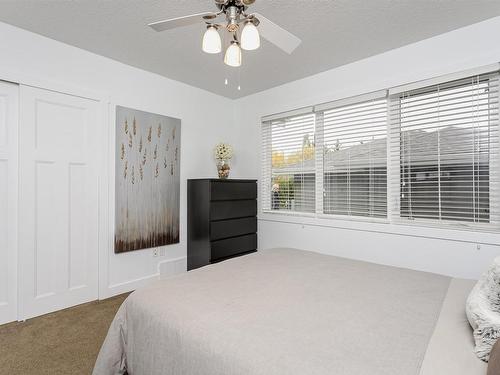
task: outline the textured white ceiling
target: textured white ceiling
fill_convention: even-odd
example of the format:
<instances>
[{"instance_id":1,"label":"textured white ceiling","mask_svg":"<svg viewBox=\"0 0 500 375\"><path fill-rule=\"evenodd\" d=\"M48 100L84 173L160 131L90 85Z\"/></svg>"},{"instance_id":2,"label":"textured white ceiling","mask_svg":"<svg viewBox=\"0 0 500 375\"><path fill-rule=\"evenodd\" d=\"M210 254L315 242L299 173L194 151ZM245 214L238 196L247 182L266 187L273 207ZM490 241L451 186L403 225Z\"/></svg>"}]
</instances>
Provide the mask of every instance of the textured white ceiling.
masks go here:
<instances>
[{"instance_id":1,"label":"textured white ceiling","mask_svg":"<svg viewBox=\"0 0 500 375\"><path fill-rule=\"evenodd\" d=\"M221 55L208 55L201 52L201 40L204 30L203 24L157 33L146 26L148 22L216 9L212 0L4 0L0 2L0 21L8 23L134 66L232 98L240 97L317 73L442 33L500 15L500 0L257 0L251 9L264 15L300 37L304 41L292 55L288 55L269 43L264 41L261 49L251 52L244 52L242 68L229 68L223 64ZM227 76L230 84L225 87L224 80ZM239 81L241 85L241 91L236 90Z\"/></svg>"}]
</instances>

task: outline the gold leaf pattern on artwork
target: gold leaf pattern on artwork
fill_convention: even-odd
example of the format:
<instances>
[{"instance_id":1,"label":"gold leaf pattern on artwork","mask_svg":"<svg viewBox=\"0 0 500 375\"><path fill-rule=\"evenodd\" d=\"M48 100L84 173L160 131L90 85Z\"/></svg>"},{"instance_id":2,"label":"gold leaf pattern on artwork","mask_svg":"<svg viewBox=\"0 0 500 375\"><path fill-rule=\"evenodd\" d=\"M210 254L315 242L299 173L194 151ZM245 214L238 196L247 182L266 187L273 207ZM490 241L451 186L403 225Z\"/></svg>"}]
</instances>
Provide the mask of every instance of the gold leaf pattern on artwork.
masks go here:
<instances>
[{"instance_id":1,"label":"gold leaf pattern on artwork","mask_svg":"<svg viewBox=\"0 0 500 375\"><path fill-rule=\"evenodd\" d=\"M169 150L170 139L167 140L166 148L166 152L170 151Z\"/></svg>"},{"instance_id":2,"label":"gold leaf pattern on artwork","mask_svg":"<svg viewBox=\"0 0 500 375\"><path fill-rule=\"evenodd\" d=\"M139 153L141 153L143 148L143 140L141 135L139 142L139 150L138 148Z\"/></svg>"},{"instance_id":3,"label":"gold leaf pattern on artwork","mask_svg":"<svg viewBox=\"0 0 500 375\"><path fill-rule=\"evenodd\" d=\"M129 148L132 148L133 144L132 133L129 133L129 144L128 142Z\"/></svg>"},{"instance_id":4,"label":"gold leaf pattern on artwork","mask_svg":"<svg viewBox=\"0 0 500 375\"><path fill-rule=\"evenodd\" d=\"M165 156L164 160L163 165L164 163L164 169L166 169L168 164L167 159Z\"/></svg>"},{"instance_id":5,"label":"gold leaf pattern on artwork","mask_svg":"<svg viewBox=\"0 0 500 375\"><path fill-rule=\"evenodd\" d=\"M174 173L174 166L172 161L171 163L170 170L170 174L173 175Z\"/></svg>"},{"instance_id":6,"label":"gold leaf pattern on artwork","mask_svg":"<svg viewBox=\"0 0 500 375\"><path fill-rule=\"evenodd\" d=\"M158 147L156 144L154 150L153 155L153 159L156 160L158 155Z\"/></svg>"},{"instance_id":7,"label":"gold leaf pattern on artwork","mask_svg":"<svg viewBox=\"0 0 500 375\"><path fill-rule=\"evenodd\" d=\"M155 178L157 178L159 174L159 166L157 162L155 169Z\"/></svg>"},{"instance_id":8,"label":"gold leaf pattern on artwork","mask_svg":"<svg viewBox=\"0 0 500 375\"><path fill-rule=\"evenodd\" d=\"M125 147L123 143L121 143L120 152L120 156L121 160L124 160L125 154Z\"/></svg>"},{"instance_id":9,"label":"gold leaf pattern on artwork","mask_svg":"<svg viewBox=\"0 0 500 375\"><path fill-rule=\"evenodd\" d=\"M148 137L147 135L148 142L151 142L152 136L152 128L150 125L148 132Z\"/></svg>"},{"instance_id":10,"label":"gold leaf pattern on artwork","mask_svg":"<svg viewBox=\"0 0 500 375\"><path fill-rule=\"evenodd\" d=\"M157 134L158 138L161 138L162 128L161 129L161 124L159 124L157 130Z\"/></svg>"},{"instance_id":11,"label":"gold leaf pattern on artwork","mask_svg":"<svg viewBox=\"0 0 500 375\"><path fill-rule=\"evenodd\" d=\"M137 131L136 122L136 120L134 116L133 123L133 135L135 136Z\"/></svg>"},{"instance_id":12,"label":"gold leaf pattern on artwork","mask_svg":"<svg viewBox=\"0 0 500 375\"><path fill-rule=\"evenodd\" d=\"M142 165L140 163L139 168L139 173L141 181L143 180L144 173Z\"/></svg>"},{"instance_id":13,"label":"gold leaf pattern on artwork","mask_svg":"<svg viewBox=\"0 0 500 375\"><path fill-rule=\"evenodd\" d=\"M129 130L127 118L126 120L125 118L124 129L125 134L128 134Z\"/></svg>"},{"instance_id":14,"label":"gold leaf pattern on artwork","mask_svg":"<svg viewBox=\"0 0 500 375\"><path fill-rule=\"evenodd\" d=\"M127 178L128 166L128 161L125 161L124 169L124 173L123 174L125 180Z\"/></svg>"},{"instance_id":15,"label":"gold leaf pattern on artwork","mask_svg":"<svg viewBox=\"0 0 500 375\"><path fill-rule=\"evenodd\" d=\"M136 167L132 166L131 179L132 184L135 184L135 168Z\"/></svg>"},{"instance_id":16,"label":"gold leaf pattern on artwork","mask_svg":"<svg viewBox=\"0 0 500 375\"><path fill-rule=\"evenodd\" d=\"M145 146L144 151L144 152L142 160L142 165L145 165L147 160L147 149Z\"/></svg>"},{"instance_id":17,"label":"gold leaf pattern on artwork","mask_svg":"<svg viewBox=\"0 0 500 375\"><path fill-rule=\"evenodd\" d=\"M175 153L175 158L174 156L176 163L178 160L178 149L176 146Z\"/></svg>"}]
</instances>

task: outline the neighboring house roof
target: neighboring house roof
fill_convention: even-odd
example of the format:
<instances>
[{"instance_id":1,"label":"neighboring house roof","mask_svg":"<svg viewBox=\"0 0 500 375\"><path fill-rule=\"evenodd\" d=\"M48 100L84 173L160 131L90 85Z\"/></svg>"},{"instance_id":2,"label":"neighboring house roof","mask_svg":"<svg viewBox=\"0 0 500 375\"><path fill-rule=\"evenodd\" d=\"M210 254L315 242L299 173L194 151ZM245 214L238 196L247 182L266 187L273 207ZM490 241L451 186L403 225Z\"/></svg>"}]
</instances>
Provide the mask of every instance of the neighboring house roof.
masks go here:
<instances>
[{"instance_id":1,"label":"neighboring house roof","mask_svg":"<svg viewBox=\"0 0 500 375\"><path fill-rule=\"evenodd\" d=\"M473 162L488 162L489 152L488 136L483 134L483 139L478 138L480 134L472 137L473 129L451 126L432 132L420 130L403 131L401 139L404 144L404 151L403 160L414 165L437 164L439 155L441 163L446 165L469 164ZM357 166L365 167L369 162L373 168L386 166L387 150L387 139L383 138L335 151L330 149L325 155L325 170L340 172L350 166L351 170ZM273 172L279 174L314 173L314 158L298 163L292 164L277 168L273 168ZM480 149L480 160L473 160L473 150L477 154Z\"/></svg>"}]
</instances>

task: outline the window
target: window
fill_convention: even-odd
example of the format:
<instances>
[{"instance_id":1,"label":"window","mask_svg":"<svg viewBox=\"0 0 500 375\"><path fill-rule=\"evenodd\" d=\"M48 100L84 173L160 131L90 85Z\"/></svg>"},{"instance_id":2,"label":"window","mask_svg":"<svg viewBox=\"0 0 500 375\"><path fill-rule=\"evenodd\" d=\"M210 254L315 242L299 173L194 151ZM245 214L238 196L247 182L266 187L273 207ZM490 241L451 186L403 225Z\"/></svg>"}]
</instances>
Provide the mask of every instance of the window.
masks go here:
<instances>
[{"instance_id":1,"label":"window","mask_svg":"<svg viewBox=\"0 0 500 375\"><path fill-rule=\"evenodd\" d=\"M391 108L391 153L393 157L393 184L397 184L397 196L393 200L396 205L397 220L425 220L435 222L455 222L485 224L498 220L493 217L492 204L498 202L498 196L493 196L490 182L498 183L497 176L498 162L498 108L498 73L476 76L394 94L390 96Z\"/></svg>"},{"instance_id":2,"label":"window","mask_svg":"<svg viewBox=\"0 0 500 375\"><path fill-rule=\"evenodd\" d=\"M377 98L352 104L342 105L322 111L318 117L322 119L323 141L323 213L339 215L373 217L387 217L387 103L384 91L382 98Z\"/></svg>"},{"instance_id":3,"label":"window","mask_svg":"<svg viewBox=\"0 0 500 375\"><path fill-rule=\"evenodd\" d=\"M384 220L389 222L491 229L500 229L499 205L500 197L499 64L496 65L416 83L264 118L262 123L263 171L261 200L263 210L274 212L302 212L357 219Z\"/></svg>"},{"instance_id":4,"label":"window","mask_svg":"<svg viewBox=\"0 0 500 375\"><path fill-rule=\"evenodd\" d=\"M266 177L263 182L263 209L270 210L313 213L315 209L315 115L311 112L268 120L263 123L263 147L266 151L264 161L263 170Z\"/></svg>"}]
</instances>

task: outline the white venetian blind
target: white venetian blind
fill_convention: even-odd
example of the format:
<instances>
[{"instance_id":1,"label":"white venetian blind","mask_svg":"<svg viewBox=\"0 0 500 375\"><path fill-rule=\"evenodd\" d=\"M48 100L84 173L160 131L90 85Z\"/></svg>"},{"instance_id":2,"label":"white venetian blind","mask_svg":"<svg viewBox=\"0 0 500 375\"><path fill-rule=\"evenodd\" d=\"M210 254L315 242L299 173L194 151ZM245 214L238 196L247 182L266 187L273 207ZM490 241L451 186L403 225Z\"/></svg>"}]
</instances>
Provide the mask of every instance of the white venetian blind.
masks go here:
<instances>
[{"instance_id":1,"label":"white venetian blind","mask_svg":"<svg viewBox=\"0 0 500 375\"><path fill-rule=\"evenodd\" d=\"M269 118L264 118L262 124L262 174L262 210L301 212L308 212L313 213L315 209L315 116L311 109L299 111L282 116L273 116Z\"/></svg>"},{"instance_id":2,"label":"white venetian blind","mask_svg":"<svg viewBox=\"0 0 500 375\"><path fill-rule=\"evenodd\" d=\"M323 145L323 213L337 215L371 217L387 217L387 108L386 91L321 106L321 114L317 117L322 119Z\"/></svg>"},{"instance_id":3,"label":"white venetian blind","mask_svg":"<svg viewBox=\"0 0 500 375\"><path fill-rule=\"evenodd\" d=\"M433 224L478 225L487 226L498 225L499 181L499 109L498 92L499 80L498 73L487 73L421 88L391 93L390 102L391 203L392 218L396 221L420 221Z\"/></svg>"}]
</instances>

